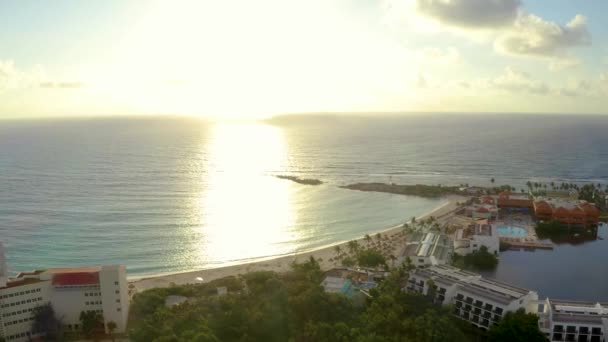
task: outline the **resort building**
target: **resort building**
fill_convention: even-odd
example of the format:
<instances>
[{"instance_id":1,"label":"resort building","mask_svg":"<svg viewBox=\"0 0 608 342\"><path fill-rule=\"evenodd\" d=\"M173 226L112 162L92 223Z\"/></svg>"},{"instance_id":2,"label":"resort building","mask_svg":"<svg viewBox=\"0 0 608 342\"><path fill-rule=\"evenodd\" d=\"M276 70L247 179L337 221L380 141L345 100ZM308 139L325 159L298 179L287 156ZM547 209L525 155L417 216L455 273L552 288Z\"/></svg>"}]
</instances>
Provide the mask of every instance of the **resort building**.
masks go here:
<instances>
[{"instance_id":1,"label":"resort building","mask_svg":"<svg viewBox=\"0 0 608 342\"><path fill-rule=\"evenodd\" d=\"M571 200L548 198L538 198L533 204L536 217L540 220L556 220L563 224L583 226L590 225L597 225L599 221L600 211L595 205L582 200L571 201Z\"/></svg>"},{"instance_id":2,"label":"resort building","mask_svg":"<svg viewBox=\"0 0 608 342\"><path fill-rule=\"evenodd\" d=\"M488 250L488 252L498 255L500 247L500 238L495 226L488 224L488 220L478 220L467 228L456 230L454 241L454 253L461 255L469 254L479 250L484 245Z\"/></svg>"},{"instance_id":3,"label":"resort building","mask_svg":"<svg viewBox=\"0 0 608 342\"><path fill-rule=\"evenodd\" d=\"M506 191L500 193L496 199L496 205L500 208L504 208L517 209L527 211L527 209L531 209L533 207L532 200L528 194L517 194L510 192Z\"/></svg>"},{"instance_id":4,"label":"resort building","mask_svg":"<svg viewBox=\"0 0 608 342\"><path fill-rule=\"evenodd\" d=\"M451 259L453 245L447 235L428 232L430 233L416 233L411 236L406 244L402 254L398 258L398 263L405 263L408 257L414 266L418 267L423 266L438 265L447 263Z\"/></svg>"},{"instance_id":5,"label":"resort building","mask_svg":"<svg viewBox=\"0 0 608 342\"><path fill-rule=\"evenodd\" d=\"M533 291L517 287L493 280L485 279L477 274L461 270L450 266L442 265L411 271L406 287L407 291L427 295L431 294L436 302L445 305L452 304L454 315L484 330L498 323L506 313L523 309L529 313L538 313L538 294Z\"/></svg>"},{"instance_id":6,"label":"resort building","mask_svg":"<svg viewBox=\"0 0 608 342\"><path fill-rule=\"evenodd\" d=\"M485 203L483 204L474 204L470 206L465 207L464 214L469 217L471 217L476 220L477 219L481 219L496 220L499 215L499 209L493 204L489 204Z\"/></svg>"},{"instance_id":7,"label":"resort building","mask_svg":"<svg viewBox=\"0 0 608 342\"><path fill-rule=\"evenodd\" d=\"M67 331L77 331L81 330L80 313L84 311L94 311L101 314L106 332L109 322L114 322L116 326L115 332L125 332L129 308L128 287L126 276L126 269L124 265L110 265L105 266L40 270L29 272L23 272L12 278L5 277L5 282L0 284L0 332L0 337L4 337L8 341L28 341L36 336L32 330L33 316L33 311L36 307L50 303L54 309L56 317L61 321ZM4 254L0 253L0 265L5 265Z\"/></svg>"},{"instance_id":8,"label":"resort building","mask_svg":"<svg viewBox=\"0 0 608 342\"><path fill-rule=\"evenodd\" d=\"M608 341L605 336L608 332L608 304L564 301L545 299L542 312L539 312L539 329L544 332L550 341L602 342Z\"/></svg>"}]
</instances>

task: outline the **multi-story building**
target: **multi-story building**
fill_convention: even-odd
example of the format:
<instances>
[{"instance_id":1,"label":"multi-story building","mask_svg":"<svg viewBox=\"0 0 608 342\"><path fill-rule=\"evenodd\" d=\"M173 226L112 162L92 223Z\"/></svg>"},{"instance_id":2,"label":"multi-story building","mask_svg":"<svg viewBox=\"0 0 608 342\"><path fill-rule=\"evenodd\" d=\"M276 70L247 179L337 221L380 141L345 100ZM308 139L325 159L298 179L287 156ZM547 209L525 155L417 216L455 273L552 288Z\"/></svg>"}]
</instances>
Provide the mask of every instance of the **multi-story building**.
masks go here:
<instances>
[{"instance_id":1,"label":"multi-story building","mask_svg":"<svg viewBox=\"0 0 608 342\"><path fill-rule=\"evenodd\" d=\"M40 270L29 272L23 272L12 278L7 278L0 288L0 336L9 341L28 341L35 335L32 330L33 312L36 307L50 303L54 310L57 317L67 331L79 331L81 323L79 319L81 311L96 311L103 317L103 323L107 333L108 322L114 322L116 326L115 332L125 332L129 307L128 288L126 277L126 269L124 265L109 265L104 266ZM0 265L5 265L4 254L0 254Z\"/></svg>"},{"instance_id":2,"label":"multi-story building","mask_svg":"<svg viewBox=\"0 0 608 342\"><path fill-rule=\"evenodd\" d=\"M434 291L434 301L444 305L453 304L453 314L460 318L469 322L482 329L487 329L496 324L506 313L523 309L527 312L537 313L538 293L493 280L485 279L477 274L461 270L452 266L440 265L422 269L417 269L411 272L406 289L410 292L414 292L429 295L429 291Z\"/></svg>"},{"instance_id":3,"label":"multi-story building","mask_svg":"<svg viewBox=\"0 0 608 342\"><path fill-rule=\"evenodd\" d=\"M565 199L543 198L538 198L533 204L536 217L541 220L556 220L563 224L583 226L593 225L597 225L599 221L600 211L595 205L582 200L578 200L574 201Z\"/></svg>"},{"instance_id":4,"label":"multi-story building","mask_svg":"<svg viewBox=\"0 0 608 342\"><path fill-rule=\"evenodd\" d=\"M480 220L466 228L458 230L455 235L453 243L454 245L454 253L461 255L469 254L479 250L483 245L487 248L489 252L498 255L500 247L500 239L495 226L488 224L488 220Z\"/></svg>"},{"instance_id":5,"label":"multi-story building","mask_svg":"<svg viewBox=\"0 0 608 342\"><path fill-rule=\"evenodd\" d=\"M539 329L544 332L550 341L601 342L608 341L606 334L608 334L608 304L585 302L562 301L547 298L544 302L542 312L539 312Z\"/></svg>"}]
</instances>

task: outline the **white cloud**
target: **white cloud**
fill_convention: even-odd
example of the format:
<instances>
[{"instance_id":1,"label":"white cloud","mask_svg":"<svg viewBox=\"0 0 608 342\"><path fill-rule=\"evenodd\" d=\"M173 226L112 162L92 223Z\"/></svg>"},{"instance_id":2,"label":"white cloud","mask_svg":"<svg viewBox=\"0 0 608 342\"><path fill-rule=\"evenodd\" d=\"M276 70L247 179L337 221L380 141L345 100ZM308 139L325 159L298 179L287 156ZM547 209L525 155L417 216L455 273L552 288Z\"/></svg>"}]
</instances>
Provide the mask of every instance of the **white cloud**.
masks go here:
<instances>
[{"instance_id":1,"label":"white cloud","mask_svg":"<svg viewBox=\"0 0 608 342\"><path fill-rule=\"evenodd\" d=\"M38 83L42 78L43 73L40 67L36 67L27 71L21 70L17 68L12 60L0 60L0 91L4 90L19 89L32 86Z\"/></svg>"},{"instance_id":2,"label":"white cloud","mask_svg":"<svg viewBox=\"0 0 608 342\"><path fill-rule=\"evenodd\" d=\"M530 75L524 72L518 71L510 67L507 67L502 74L494 78L476 81L477 86L482 88L493 89L515 93L524 93L538 95L546 95L550 93L550 87L545 83L541 81L533 79Z\"/></svg>"},{"instance_id":3,"label":"white cloud","mask_svg":"<svg viewBox=\"0 0 608 342\"><path fill-rule=\"evenodd\" d=\"M571 82L566 86L561 88L557 91L558 95L570 97L589 96L594 96L595 90L591 82L584 80L575 81Z\"/></svg>"},{"instance_id":4,"label":"white cloud","mask_svg":"<svg viewBox=\"0 0 608 342\"><path fill-rule=\"evenodd\" d=\"M583 15L578 14L569 22L564 26L552 22L546 21L539 17L531 14L522 14L518 18L513 27L506 33L501 35L495 42L495 47L497 51L507 54L521 56L570 58L567 54L567 49L574 47L589 45L591 44L591 37L587 29L586 19Z\"/></svg>"},{"instance_id":5,"label":"white cloud","mask_svg":"<svg viewBox=\"0 0 608 342\"><path fill-rule=\"evenodd\" d=\"M445 24L450 25L468 28L494 28L508 26L512 24L516 19L521 2L518 0L416 0L416 8L421 14L439 21Z\"/></svg>"},{"instance_id":6,"label":"white cloud","mask_svg":"<svg viewBox=\"0 0 608 342\"><path fill-rule=\"evenodd\" d=\"M460 54L458 50L452 47L443 49L438 47L425 47L415 52L415 57L416 61L422 64L432 64L447 65L458 64L462 62Z\"/></svg>"}]
</instances>

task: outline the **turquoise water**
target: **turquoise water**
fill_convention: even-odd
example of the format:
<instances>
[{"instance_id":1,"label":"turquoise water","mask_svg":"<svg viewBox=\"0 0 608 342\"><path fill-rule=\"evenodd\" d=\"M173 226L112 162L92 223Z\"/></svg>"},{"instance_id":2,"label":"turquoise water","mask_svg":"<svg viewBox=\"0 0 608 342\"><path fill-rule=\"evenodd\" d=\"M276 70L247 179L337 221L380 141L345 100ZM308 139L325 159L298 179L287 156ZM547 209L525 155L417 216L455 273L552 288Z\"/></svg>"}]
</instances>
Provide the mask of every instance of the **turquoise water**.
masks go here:
<instances>
[{"instance_id":1,"label":"turquoise water","mask_svg":"<svg viewBox=\"0 0 608 342\"><path fill-rule=\"evenodd\" d=\"M365 117L314 116L272 120L264 124L220 124L185 118L127 118L21 121L0 121L0 240L5 241L10 270L19 271L38 268L107 263L126 263L130 275L182 271L230 264L313 249L378 231L429 211L442 204L442 200L344 190L337 186L357 182L379 181L406 184L490 184L490 178L522 188L526 181L565 181L605 183L608 176L608 119L590 116L551 116L483 115L469 115L379 116ZM275 178L275 174L321 179L326 184L311 187ZM591 277L606 265L586 266L590 261L582 257L578 271L590 270ZM602 254L592 260L606 260L608 255Z\"/></svg>"},{"instance_id":2,"label":"turquoise water","mask_svg":"<svg viewBox=\"0 0 608 342\"><path fill-rule=\"evenodd\" d=\"M526 237L528 234L526 229L520 227L505 225L500 225L496 226L499 236L510 237L515 237L517 238L522 237Z\"/></svg>"}]
</instances>

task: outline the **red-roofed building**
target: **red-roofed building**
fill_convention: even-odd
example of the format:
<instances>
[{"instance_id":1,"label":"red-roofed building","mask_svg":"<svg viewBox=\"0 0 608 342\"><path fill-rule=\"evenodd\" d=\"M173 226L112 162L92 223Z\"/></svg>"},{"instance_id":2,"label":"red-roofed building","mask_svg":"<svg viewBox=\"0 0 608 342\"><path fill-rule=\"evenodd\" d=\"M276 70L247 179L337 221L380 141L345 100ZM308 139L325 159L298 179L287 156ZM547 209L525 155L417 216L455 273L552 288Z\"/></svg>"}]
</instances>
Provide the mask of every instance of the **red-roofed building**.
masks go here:
<instances>
[{"instance_id":1,"label":"red-roofed building","mask_svg":"<svg viewBox=\"0 0 608 342\"><path fill-rule=\"evenodd\" d=\"M560 199L547 199L541 199L533 202L535 215L540 220L556 220L564 224L581 226L586 225L597 225L599 221L600 211L594 205L584 201L575 201Z\"/></svg>"},{"instance_id":2,"label":"red-roofed building","mask_svg":"<svg viewBox=\"0 0 608 342\"><path fill-rule=\"evenodd\" d=\"M19 273L15 278L8 278L5 283L0 285L0 337L11 342L15 341L22 342L36 340L43 337L32 332L32 317L31 313L34 308L48 303L52 305L58 317L61 317L65 331L81 331L80 313L84 311L91 311L98 312L104 318L104 325L107 330L107 323L111 321L116 323L116 332L125 332L129 308L128 284L126 278L126 268L122 265L109 265L107 266L53 269ZM0 253L0 261L4 255Z\"/></svg>"},{"instance_id":3,"label":"red-roofed building","mask_svg":"<svg viewBox=\"0 0 608 342\"><path fill-rule=\"evenodd\" d=\"M533 202L531 198L527 195L523 194L514 194L508 191L504 191L499 194L497 200L497 206L500 208L521 208L519 209L530 208L530 210L533 206Z\"/></svg>"}]
</instances>

